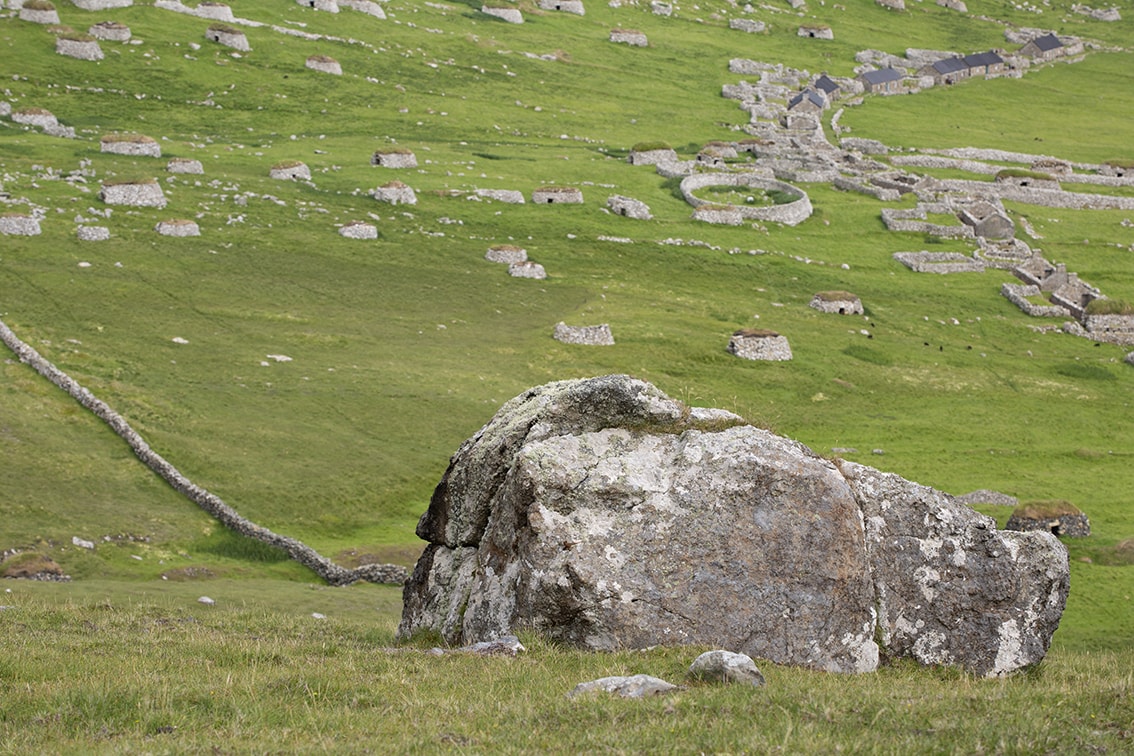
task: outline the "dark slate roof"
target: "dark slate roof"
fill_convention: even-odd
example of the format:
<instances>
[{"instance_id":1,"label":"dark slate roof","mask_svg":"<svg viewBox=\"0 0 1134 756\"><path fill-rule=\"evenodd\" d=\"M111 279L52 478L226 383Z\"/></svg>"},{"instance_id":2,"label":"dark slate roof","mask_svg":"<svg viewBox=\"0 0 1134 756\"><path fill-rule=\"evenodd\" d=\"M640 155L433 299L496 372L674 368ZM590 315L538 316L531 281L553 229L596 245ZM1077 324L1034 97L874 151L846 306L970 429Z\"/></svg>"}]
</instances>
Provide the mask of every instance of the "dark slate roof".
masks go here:
<instances>
[{"instance_id":1,"label":"dark slate roof","mask_svg":"<svg viewBox=\"0 0 1134 756\"><path fill-rule=\"evenodd\" d=\"M808 100L820 109L825 109L826 103L822 96L810 89L805 89L799 93L789 101L788 108L790 110Z\"/></svg>"},{"instance_id":2,"label":"dark slate roof","mask_svg":"<svg viewBox=\"0 0 1134 756\"><path fill-rule=\"evenodd\" d=\"M1063 47L1063 44L1055 34L1051 33L1033 40L1034 43L1040 51L1046 52Z\"/></svg>"},{"instance_id":3,"label":"dark slate roof","mask_svg":"<svg viewBox=\"0 0 1134 756\"><path fill-rule=\"evenodd\" d=\"M815 82L814 86L819 90L828 95L830 95L840 90L840 86L825 74L822 74Z\"/></svg>"},{"instance_id":4,"label":"dark slate roof","mask_svg":"<svg viewBox=\"0 0 1134 756\"><path fill-rule=\"evenodd\" d=\"M878 70L865 72L862 77L866 82L872 85L882 84L902 80L902 74L898 71L892 68L887 68Z\"/></svg>"},{"instance_id":5,"label":"dark slate roof","mask_svg":"<svg viewBox=\"0 0 1134 756\"><path fill-rule=\"evenodd\" d=\"M932 64L933 69L941 75L947 75L957 73L966 70L972 64L967 64L967 59L955 58L948 58L937 61Z\"/></svg>"},{"instance_id":6,"label":"dark slate roof","mask_svg":"<svg viewBox=\"0 0 1134 756\"><path fill-rule=\"evenodd\" d=\"M994 52L989 51L965 56L963 60L970 68L985 67L1004 63L1003 59Z\"/></svg>"}]
</instances>

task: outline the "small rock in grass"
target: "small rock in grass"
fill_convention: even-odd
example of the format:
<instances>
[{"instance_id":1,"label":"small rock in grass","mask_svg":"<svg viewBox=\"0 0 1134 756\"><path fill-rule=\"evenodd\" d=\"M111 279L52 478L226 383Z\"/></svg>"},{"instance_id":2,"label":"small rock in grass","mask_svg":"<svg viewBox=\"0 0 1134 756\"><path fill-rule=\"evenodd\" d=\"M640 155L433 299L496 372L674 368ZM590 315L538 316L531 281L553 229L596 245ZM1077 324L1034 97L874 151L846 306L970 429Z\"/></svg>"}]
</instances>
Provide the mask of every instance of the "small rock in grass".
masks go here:
<instances>
[{"instance_id":1,"label":"small rock in grass","mask_svg":"<svg viewBox=\"0 0 1134 756\"><path fill-rule=\"evenodd\" d=\"M721 650L715 650L700 655L691 665L688 672L689 678L707 682L735 683L745 683L755 686L765 685L764 677L748 655Z\"/></svg>"},{"instance_id":2,"label":"small rock in grass","mask_svg":"<svg viewBox=\"0 0 1134 756\"><path fill-rule=\"evenodd\" d=\"M592 681L578 684L567 696L572 697L598 692L604 692L624 698L641 698L666 694L680 688L659 678L643 674L629 676L617 676L602 678Z\"/></svg>"},{"instance_id":3,"label":"small rock in grass","mask_svg":"<svg viewBox=\"0 0 1134 756\"><path fill-rule=\"evenodd\" d=\"M207 596L202 596L197 599L198 603L211 606L216 604L215 600Z\"/></svg>"}]
</instances>

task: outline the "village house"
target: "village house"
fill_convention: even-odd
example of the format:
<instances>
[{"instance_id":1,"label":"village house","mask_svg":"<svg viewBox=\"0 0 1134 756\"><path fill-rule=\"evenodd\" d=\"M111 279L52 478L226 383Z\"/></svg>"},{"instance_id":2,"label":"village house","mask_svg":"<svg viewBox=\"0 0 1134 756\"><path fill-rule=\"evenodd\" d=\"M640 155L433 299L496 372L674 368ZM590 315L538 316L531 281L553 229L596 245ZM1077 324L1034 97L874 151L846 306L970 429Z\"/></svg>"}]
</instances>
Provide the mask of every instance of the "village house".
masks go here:
<instances>
[{"instance_id":1,"label":"village house","mask_svg":"<svg viewBox=\"0 0 1134 756\"><path fill-rule=\"evenodd\" d=\"M1050 60L1064 55L1066 51L1063 43L1053 32L1033 39L1021 48L1020 53L1035 60Z\"/></svg>"},{"instance_id":2,"label":"village house","mask_svg":"<svg viewBox=\"0 0 1134 756\"><path fill-rule=\"evenodd\" d=\"M917 75L932 77L935 85L951 85L962 79L967 78L970 74L970 69L965 60L959 57L951 57L938 60L924 66L917 71Z\"/></svg>"},{"instance_id":3,"label":"village house","mask_svg":"<svg viewBox=\"0 0 1134 756\"><path fill-rule=\"evenodd\" d=\"M893 68L885 68L877 70L864 72L857 77L864 87L864 91L868 93L891 94L900 93L904 91L902 82L903 76L901 72Z\"/></svg>"},{"instance_id":4,"label":"village house","mask_svg":"<svg viewBox=\"0 0 1134 756\"><path fill-rule=\"evenodd\" d=\"M1013 221L1009 218L1003 209L990 202L982 200L973 203L961 209L957 214L958 219L964 224L972 228L976 236L994 240L1015 238L1015 227Z\"/></svg>"},{"instance_id":5,"label":"village house","mask_svg":"<svg viewBox=\"0 0 1134 756\"><path fill-rule=\"evenodd\" d=\"M1003 72L1005 68L1005 61L996 52L988 51L989 52L978 53L965 56L963 60L968 69L971 76L986 76L999 74Z\"/></svg>"},{"instance_id":6,"label":"village house","mask_svg":"<svg viewBox=\"0 0 1134 756\"><path fill-rule=\"evenodd\" d=\"M805 89L789 100L787 107L788 112L819 114L828 106L826 99L819 93L811 89Z\"/></svg>"},{"instance_id":7,"label":"village house","mask_svg":"<svg viewBox=\"0 0 1134 756\"><path fill-rule=\"evenodd\" d=\"M826 73L822 73L816 80L813 85L814 89L825 97L828 102L836 98L840 93L840 85L832 79Z\"/></svg>"}]
</instances>

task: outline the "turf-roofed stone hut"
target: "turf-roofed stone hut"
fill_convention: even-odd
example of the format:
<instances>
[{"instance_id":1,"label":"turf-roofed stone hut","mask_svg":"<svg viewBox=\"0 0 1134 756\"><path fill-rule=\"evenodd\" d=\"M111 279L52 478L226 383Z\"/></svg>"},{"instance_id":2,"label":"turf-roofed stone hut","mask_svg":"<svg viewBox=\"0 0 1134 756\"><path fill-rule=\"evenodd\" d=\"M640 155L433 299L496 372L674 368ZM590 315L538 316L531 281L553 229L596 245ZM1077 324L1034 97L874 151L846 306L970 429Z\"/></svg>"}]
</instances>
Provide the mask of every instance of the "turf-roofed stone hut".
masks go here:
<instances>
[{"instance_id":1,"label":"turf-roofed stone hut","mask_svg":"<svg viewBox=\"0 0 1134 756\"><path fill-rule=\"evenodd\" d=\"M628 162L633 165L656 165L660 163L674 163L678 161L677 153L668 144L661 142L643 142L632 146L628 158Z\"/></svg>"},{"instance_id":2,"label":"turf-roofed stone hut","mask_svg":"<svg viewBox=\"0 0 1134 756\"><path fill-rule=\"evenodd\" d=\"M546 271L542 265L536 262L529 260L525 261L510 263L508 269L509 275L513 277L525 278L541 280L547 277Z\"/></svg>"},{"instance_id":3,"label":"turf-roofed stone hut","mask_svg":"<svg viewBox=\"0 0 1134 756\"><path fill-rule=\"evenodd\" d=\"M195 221L187 219L171 219L158 222L155 226L155 231L164 236L183 237L200 236L200 231L199 226Z\"/></svg>"},{"instance_id":4,"label":"turf-roofed stone hut","mask_svg":"<svg viewBox=\"0 0 1134 756\"><path fill-rule=\"evenodd\" d=\"M615 28L610 31L609 37L609 41L616 43L632 46L648 47L648 39L646 34L638 30L631 29Z\"/></svg>"},{"instance_id":5,"label":"turf-roofed stone hut","mask_svg":"<svg viewBox=\"0 0 1134 756\"><path fill-rule=\"evenodd\" d=\"M485 255L485 259L492 262L506 264L521 263L527 261L527 251L522 247L515 245L494 245L489 248Z\"/></svg>"},{"instance_id":6,"label":"turf-roofed stone hut","mask_svg":"<svg viewBox=\"0 0 1134 756\"><path fill-rule=\"evenodd\" d=\"M365 240L377 239L378 234L377 227L373 224L363 221L352 221L342 225L339 229L339 234L346 238Z\"/></svg>"},{"instance_id":7,"label":"turf-roofed stone hut","mask_svg":"<svg viewBox=\"0 0 1134 756\"><path fill-rule=\"evenodd\" d=\"M108 228L103 226L97 226L79 225L76 230L77 238L81 241L104 241L110 239L110 233Z\"/></svg>"},{"instance_id":8,"label":"turf-roofed stone hut","mask_svg":"<svg viewBox=\"0 0 1134 756\"><path fill-rule=\"evenodd\" d=\"M727 351L736 356L747 360L786 361L791 360L793 356L788 340L775 331L763 329L741 329L734 332L728 344Z\"/></svg>"},{"instance_id":9,"label":"turf-roofed stone hut","mask_svg":"<svg viewBox=\"0 0 1134 756\"><path fill-rule=\"evenodd\" d=\"M416 168L418 164L415 154L409 148L382 148L374 152L371 158L371 165L374 166L390 168Z\"/></svg>"},{"instance_id":10,"label":"turf-roofed stone hut","mask_svg":"<svg viewBox=\"0 0 1134 756\"><path fill-rule=\"evenodd\" d=\"M1049 532L1056 536L1083 537L1090 536L1090 525L1086 514L1069 502L1062 500L1025 502L1015 509L1005 525L1005 530L1026 531L1039 530Z\"/></svg>"},{"instance_id":11,"label":"turf-roofed stone hut","mask_svg":"<svg viewBox=\"0 0 1134 756\"><path fill-rule=\"evenodd\" d=\"M386 15L383 9L378 3L371 0L340 0L339 7L348 8L357 12L365 13L379 19L385 19Z\"/></svg>"},{"instance_id":12,"label":"turf-roofed stone hut","mask_svg":"<svg viewBox=\"0 0 1134 756\"><path fill-rule=\"evenodd\" d=\"M306 60L305 64L306 68L316 71L333 75L342 75L342 70L341 65L335 58L322 54L309 56Z\"/></svg>"},{"instance_id":13,"label":"turf-roofed stone hut","mask_svg":"<svg viewBox=\"0 0 1134 756\"><path fill-rule=\"evenodd\" d=\"M38 220L24 213L12 212L0 214L0 234L26 236L40 235L41 231Z\"/></svg>"},{"instance_id":14,"label":"turf-roofed stone hut","mask_svg":"<svg viewBox=\"0 0 1134 756\"><path fill-rule=\"evenodd\" d=\"M532 194L532 202L538 204L580 204L584 202L583 195L580 189L572 187L546 186L535 189Z\"/></svg>"},{"instance_id":15,"label":"turf-roofed stone hut","mask_svg":"<svg viewBox=\"0 0 1134 756\"><path fill-rule=\"evenodd\" d=\"M297 0L297 4L314 9L318 11L333 13L338 13L340 10L337 0Z\"/></svg>"},{"instance_id":16,"label":"turf-roofed stone hut","mask_svg":"<svg viewBox=\"0 0 1134 756\"><path fill-rule=\"evenodd\" d=\"M169 173L180 174L204 174L203 164L198 160L190 158L174 157L169 160L166 168Z\"/></svg>"},{"instance_id":17,"label":"turf-roofed stone hut","mask_svg":"<svg viewBox=\"0 0 1134 756\"><path fill-rule=\"evenodd\" d=\"M524 21L523 15L519 9L514 7L504 7L492 5L483 5L480 12L497 18L508 23L517 24L522 24Z\"/></svg>"},{"instance_id":18,"label":"turf-roofed stone hut","mask_svg":"<svg viewBox=\"0 0 1134 756\"><path fill-rule=\"evenodd\" d=\"M862 303L859 297L847 291L836 290L817 292L809 302L809 306L821 312L845 315L860 315L864 312Z\"/></svg>"},{"instance_id":19,"label":"turf-roofed stone hut","mask_svg":"<svg viewBox=\"0 0 1134 756\"><path fill-rule=\"evenodd\" d=\"M611 211L615 214L630 218L642 220L650 220L652 217L649 206L639 200L619 195L614 195L608 198L607 204Z\"/></svg>"},{"instance_id":20,"label":"turf-roofed stone hut","mask_svg":"<svg viewBox=\"0 0 1134 756\"><path fill-rule=\"evenodd\" d=\"M595 346L607 346L615 344L609 324L602 324L590 326L569 326L561 321L554 327L553 338L558 341L569 344Z\"/></svg>"},{"instance_id":21,"label":"turf-roofed stone hut","mask_svg":"<svg viewBox=\"0 0 1134 756\"><path fill-rule=\"evenodd\" d=\"M523 193L517 190L483 189L478 188L474 190L473 196L477 198L502 202L508 204L525 204L525 199Z\"/></svg>"},{"instance_id":22,"label":"turf-roofed stone hut","mask_svg":"<svg viewBox=\"0 0 1134 756\"><path fill-rule=\"evenodd\" d=\"M904 0L875 0L878 5L894 10L904 11L906 8Z\"/></svg>"},{"instance_id":23,"label":"turf-roofed stone hut","mask_svg":"<svg viewBox=\"0 0 1134 756\"><path fill-rule=\"evenodd\" d=\"M585 15L585 9L582 0L539 0L538 6L543 10L550 11L558 11L575 14L581 16Z\"/></svg>"},{"instance_id":24,"label":"turf-roofed stone hut","mask_svg":"<svg viewBox=\"0 0 1134 756\"><path fill-rule=\"evenodd\" d=\"M58 120L51 112L45 109L37 107L27 107L13 110L9 116L13 122L24 125L36 126L42 128L47 128L58 126Z\"/></svg>"},{"instance_id":25,"label":"turf-roofed stone hut","mask_svg":"<svg viewBox=\"0 0 1134 756\"><path fill-rule=\"evenodd\" d=\"M206 38L219 44L239 51L246 52L252 50L247 38L242 30L222 23L216 23L209 26L205 34Z\"/></svg>"},{"instance_id":26,"label":"turf-roofed stone hut","mask_svg":"<svg viewBox=\"0 0 1134 756\"><path fill-rule=\"evenodd\" d=\"M33 23L46 24L60 24L60 18L54 4L47 0L26 0L19 8L18 16L20 20Z\"/></svg>"},{"instance_id":27,"label":"turf-roofed stone hut","mask_svg":"<svg viewBox=\"0 0 1134 756\"><path fill-rule=\"evenodd\" d=\"M936 0L936 4L939 6L963 13L967 13L968 9L966 3L962 0Z\"/></svg>"},{"instance_id":28,"label":"turf-roofed stone hut","mask_svg":"<svg viewBox=\"0 0 1134 756\"><path fill-rule=\"evenodd\" d=\"M80 60L93 61L99 61L105 57L97 38L88 34L70 31L60 34L56 37L55 48L55 53Z\"/></svg>"},{"instance_id":29,"label":"turf-roofed stone hut","mask_svg":"<svg viewBox=\"0 0 1134 756\"><path fill-rule=\"evenodd\" d=\"M195 15L202 18L218 21L227 22L231 22L235 20L234 16L230 7L226 4L215 2L200 2L196 8Z\"/></svg>"},{"instance_id":30,"label":"turf-roofed stone hut","mask_svg":"<svg viewBox=\"0 0 1134 756\"><path fill-rule=\"evenodd\" d=\"M748 33L762 33L766 30L766 26L765 22L751 19L735 18L729 21L729 29L742 31Z\"/></svg>"},{"instance_id":31,"label":"turf-roofed stone hut","mask_svg":"<svg viewBox=\"0 0 1134 756\"><path fill-rule=\"evenodd\" d=\"M113 21L104 21L94 24L88 28L88 33L92 36L103 41L126 42L131 39L132 33L130 29L127 25Z\"/></svg>"},{"instance_id":32,"label":"turf-roofed stone hut","mask_svg":"<svg viewBox=\"0 0 1134 756\"><path fill-rule=\"evenodd\" d=\"M103 182L99 194L100 200L109 205L119 205L139 207L153 207L162 208L168 203L156 178L147 180L116 182Z\"/></svg>"},{"instance_id":33,"label":"turf-roofed stone hut","mask_svg":"<svg viewBox=\"0 0 1134 756\"><path fill-rule=\"evenodd\" d=\"M151 137L139 134L110 134L103 136L100 140L100 152L105 153L134 156L161 157L161 148L159 143Z\"/></svg>"},{"instance_id":34,"label":"turf-roofed stone hut","mask_svg":"<svg viewBox=\"0 0 1134 756\"><path fill-rule=\"evenodd\" d=\"M797 31L797 36L808 38L831 40L834 39L833 31L829 26L821 24L806 24L800 26Z\"/></svg>"},{"instance_id":35,"label":"turf-roofed stone hut","mask_svg":"<svg viewBox=\"0 0 1134 756\"><path fill-rule=\"evenodd\" d=\"M311 171L306 164L300 161L283 161L275 165L270 168L269 174L272 179L283 180L311 180Z\"/></svg>"},{"instance_id":36,"label":"turf-roofed stone hut","mask_svg":"<svg viewBox=\"0 0 1134 756\"><path fill-rule=\"evenodd\" d=\"M374 190L374 197L377 201L384 202L396 205L401 204L412 205L416 205L416 195L413 189L402 182L394 180L379 187Z\"/></svg>"}]
</instances>

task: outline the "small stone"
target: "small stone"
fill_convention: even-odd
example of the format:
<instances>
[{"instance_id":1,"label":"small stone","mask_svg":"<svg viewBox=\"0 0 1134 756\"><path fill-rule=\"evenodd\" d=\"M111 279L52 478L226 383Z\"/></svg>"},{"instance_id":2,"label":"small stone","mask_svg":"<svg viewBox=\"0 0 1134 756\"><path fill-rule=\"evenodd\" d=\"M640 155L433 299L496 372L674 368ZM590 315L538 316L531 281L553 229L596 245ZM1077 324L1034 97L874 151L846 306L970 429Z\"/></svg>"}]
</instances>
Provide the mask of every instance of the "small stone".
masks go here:
<instances>
[{"instance_id":1,"label":"small stone","mask_svg":"<svg viewBox=\"0 0 1134 756\"><path fill-rule=\"evenodd\" d=\"M506 635L494 640L475 643L457 650L481 655L501 655L514 656L526 650L516 636Z\"/></svg>"},{"instance_id":2,"label":"small stone","mask_svg":"<svg viewBox=\"0 0 1134 756\"><path fill-rule=\"evenodd\" d=\"M72 537L72 544L75 546L86 549L91 550L95 549L95 544L93 542L82 539L76 536Z\"/></svg>"},{"instance_id":3,"label":"small stone","mask_svg":"<svg viewBox=\"0 0 1134 756\"><path fill-rule=\"evenodd\" d=\"M744 683L759 687L765 684L764 677L748 655L721 650L716 650L701 654L692 664L688 671L688 678L708 682L733 683Z\"/></svg>"},{"instance_id":4,"label":"small stone","mask_svg":"<svg viewBox=\"0 0 1134 756\"><path fill-rule=\"evenodd\" d=\"M210 597L206 596L202 596L197 599L198 603L205 605L215 605L215 600Z\"/></svg>"},{"instance_id":5,"label":"small stone","mask_svg":"<svg viewBox=\"0 0 1134 756\"><path fill-rule=\"evenodd\" d=\"M678 687L659 678L643 674L629 676L612 676L578 684L567 696L572 698L583 695L599 692L604 692L624 698L640 698L663 695L678 689Z\"/></svg>"},{"instance_id":6,"label":"small stone","mask_svg":"<svg viewBox=\"0 0 1134 756\"><path fill-rule=\"evenodd\" d=\"M324 614L318 612L314 612L311 616L315 619L319 619L321 620L326 618Z\"/></svg>"}]
</instances>

